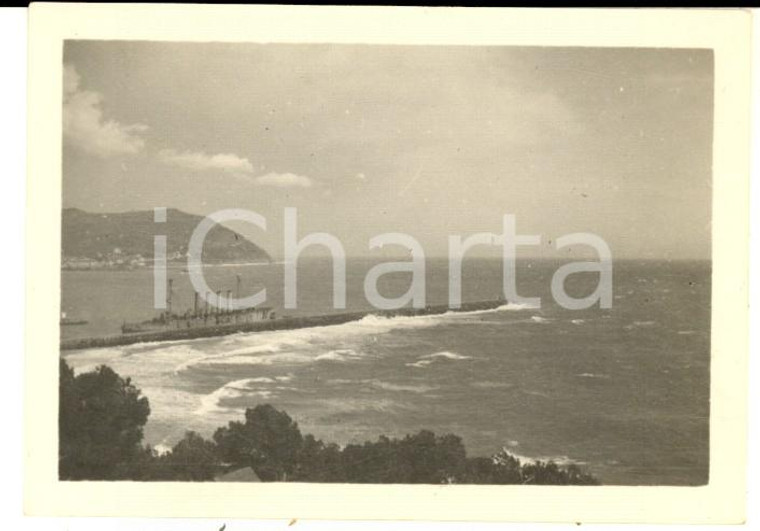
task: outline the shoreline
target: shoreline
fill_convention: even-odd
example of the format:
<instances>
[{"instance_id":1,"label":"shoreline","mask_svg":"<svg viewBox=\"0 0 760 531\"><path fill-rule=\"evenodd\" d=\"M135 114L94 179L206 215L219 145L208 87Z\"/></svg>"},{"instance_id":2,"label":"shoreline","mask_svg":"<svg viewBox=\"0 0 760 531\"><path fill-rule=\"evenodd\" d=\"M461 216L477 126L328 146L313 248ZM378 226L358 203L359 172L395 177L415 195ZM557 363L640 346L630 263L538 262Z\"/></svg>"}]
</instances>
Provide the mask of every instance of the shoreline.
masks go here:
<instances>
[{"instance_id":1,"label":"shoreline","mask_svg":"<svg viewBox=\"0 0 760 531\"><path fill-rule=\"evenodd\" d=\"M61 266L60 272L117 272L130 271L153 270L155 266L153 262L147 262L142 264L97 265L86 267ZM271 260L261 260L257 261L235 262L205 262L201 265L201 269L205 268L224 267L242 267L272 265L282 264L282 262ZM187 272L189 268L186 261L181 261L167 262L166 266L167 270L179 270Z\"/></svg>"}]
</instances>

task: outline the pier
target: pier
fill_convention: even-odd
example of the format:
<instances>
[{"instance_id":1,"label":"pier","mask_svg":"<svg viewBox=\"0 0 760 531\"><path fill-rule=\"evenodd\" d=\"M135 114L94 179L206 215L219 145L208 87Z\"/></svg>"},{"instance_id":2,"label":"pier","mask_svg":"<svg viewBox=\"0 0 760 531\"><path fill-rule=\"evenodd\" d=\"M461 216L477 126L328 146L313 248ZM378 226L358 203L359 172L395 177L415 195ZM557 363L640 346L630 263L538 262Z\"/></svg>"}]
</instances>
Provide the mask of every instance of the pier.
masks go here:
<instances>
[{"instance_id":1,"label":"pier","mask_svg":"<svg viewBox=\"0 0 760 531\"><path fill-rule=\"evenodd\" d=\"M428 306L422 309L410 308L394 310L383 310L352 312L296 317L286 317L250 322L223 324L189 328L169 328L163 330L98 337L61 340L60 351L108 347L150 342L174 341L223 336L238 333L246 333L297 329L337 325L360 320L366 316L373 315L383 317L440 315L449 312L460 313L495 309L507 303L504 299L499 300L465 303L459 308L451 308L447 305Z\"/></svg>"}]
</instances>

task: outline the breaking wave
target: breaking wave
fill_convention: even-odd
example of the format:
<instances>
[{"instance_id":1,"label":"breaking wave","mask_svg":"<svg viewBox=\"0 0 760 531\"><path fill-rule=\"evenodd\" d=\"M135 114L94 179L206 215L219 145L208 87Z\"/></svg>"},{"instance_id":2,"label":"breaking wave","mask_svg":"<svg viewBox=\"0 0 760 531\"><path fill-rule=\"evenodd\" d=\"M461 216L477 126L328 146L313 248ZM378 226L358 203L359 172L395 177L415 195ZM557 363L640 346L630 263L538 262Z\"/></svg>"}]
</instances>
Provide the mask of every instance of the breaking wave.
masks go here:
<instances>
[{"instance_id":1,"label":"breaking wave","mask_svg":"<svg viewBox=\"0 0 760 531\"><path fill-rule=\"evenodd\" d=\"M465 360L472 359L472 357L459 354L454 352L444 351L434 353L420 356L416 362L406 363L406 366L418 368L424 368L429 366L439 360Z\"/></svg>"},{"instance_id":2,"label":"breaking wave","mask_svg":"<svg viewBox=\"0 0 760 531\"><path fill-rule=\"evenodd\" d=\"M582 374L578 374L575 376L586 378L602 378L606 379L611 377L610 376L605 374L585 373L580 373Z\"/></svg>"},{"instance_id":3,"label":"breaking wave","mask_svg":"<svg viewBox=\"0 0 760 531\"><path fill-rule=\"evenodd\" d=\"M332 350L323 354L316 356L315 361L334 361L341 362L359 359L363 357L352 349L339 349L337 350Z\"/></svg>"},{"instance_id":4,"label":"breaking wave","mask_svg":"<svg viewBox=\"0 0 760 531\"><path fill-rule=\"evenodd\" d=\"M235 413L242 412L245 408L224 406L223 402L238 398L247 397L257 397L265 400L270 399L274 396L273 390L262 389L255 385L263 381L259 378L248 378L230 382L201 398L201 404L195 412L198 415L204 415L212 413Z\"/></svg>"},{"instance_id":5,"label":"breaking wave","mask_svg":"<svg viewBox=\"0 0 760 531\"><path fill-rule=\"evenodd\" d=\"M442 351L431 354L421 356L422 359L433 359L440 358L456 360L460 360L471 359L471 357L452 352L446 351Z\"/></svg>"},{"instance_id":6,"label":"breaking wave","mask_svg":"<svg viewBox=\"0 0 760 531\"><path fill-rule=\"evenodd\" d=\"M439 389L438 386L423 384L400 384L374 379L331 379L326 382L332 385L358 385L371 387L382 390L396 392L409 392L422 394L431 391Z\"/></svg>"},{"instance_id":7,"label":"breaking wave","mask_svg":"<svg viewBox=\"0 0 760 531\"><path fill-rule=\"evenodd\" d=\"M364 356L341 346L359 337L384 334L401 329L417 329L433 327L478 315L504 311L516 311L532 309L531 305L510 303L492 309L463 312L450 311L442 314L411 316L386 316L370 314L358 320L335 325L288 330L238 334L215 340L204 339L187 341L183 346L188 347L195 341L204 341L203 346L212 352L205 355L196 355L184 360L172 368L176 374L199 366L297 364L325 361L343 362L357 360ZM320 345L331 346L328 350L315 355L314 349ZM430 360L419 360L427 362L416 366L426 366Z\"/></svg>"}]
</instances>

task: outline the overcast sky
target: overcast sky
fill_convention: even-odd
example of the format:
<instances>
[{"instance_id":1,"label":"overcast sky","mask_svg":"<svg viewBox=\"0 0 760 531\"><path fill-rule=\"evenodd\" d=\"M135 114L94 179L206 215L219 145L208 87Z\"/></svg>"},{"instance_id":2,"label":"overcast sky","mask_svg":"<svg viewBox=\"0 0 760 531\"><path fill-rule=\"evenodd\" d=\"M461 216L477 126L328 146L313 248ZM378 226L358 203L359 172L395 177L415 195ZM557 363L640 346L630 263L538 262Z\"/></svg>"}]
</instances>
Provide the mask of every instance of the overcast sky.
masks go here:
<instances>
[{"instance_id":1,"label":"overcast sky","mask_svg":"<svg viewBox=\"0 0 760 531\"><path fill-rule=\"evenodd\" d=\"M582 231L597 233L609 243L614 257L661 258L708 258L710 250L713 63L710 51L557 48L211 44L79 41L65 43L63 150L64 206L103 212L169 207L203 215L224 208L248 208L268 217L269 233L254 230L245 233L275 256L281 253L283 207L298 207L300 231L328 231L341 239L349 255L368 255L367 239L383 232L405 232L417 238L429 256L446 254L448 235L500 231L502 215L515 214L520 234L541 234L545 247L560 235Z\"/></svg>"}]
</instances>

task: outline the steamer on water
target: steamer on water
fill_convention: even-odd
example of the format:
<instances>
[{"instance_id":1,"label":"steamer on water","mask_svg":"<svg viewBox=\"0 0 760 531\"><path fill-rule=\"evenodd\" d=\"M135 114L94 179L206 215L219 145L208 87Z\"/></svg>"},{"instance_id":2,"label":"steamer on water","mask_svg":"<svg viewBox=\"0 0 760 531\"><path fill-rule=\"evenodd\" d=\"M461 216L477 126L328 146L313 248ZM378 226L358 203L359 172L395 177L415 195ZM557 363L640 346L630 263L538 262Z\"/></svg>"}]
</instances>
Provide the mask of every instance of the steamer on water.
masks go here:
<instances>
[{"instance_id":1,"label":"steamer on water","mask_svg":"<svg viewBox=\"0 0 760 531\"><path fill-rule=\"evenodd\" d=\"M233 309L231 295L233 290L226 290L226 297L222 298L223 290L215 292L216 300L222 302L224 306L216 305L212 307L208 302L212 297L211 291L207 293L201 306L198 293L194 292L194 304L192 309L188 309L182 313L175 313L172 308L173 280L169 278L168 282L165 311L151 319L136 323L124 322L121 328L123 334L169 331L173 330L193 328L215 328L220 326L252 323L276 318L273 308L263 307ZM240 297L241 277L237 275L236 298Z\"/></svg>"}]
</instances>

